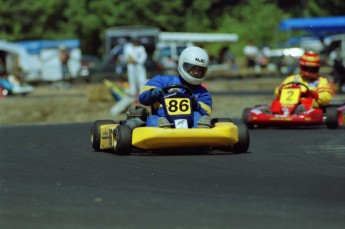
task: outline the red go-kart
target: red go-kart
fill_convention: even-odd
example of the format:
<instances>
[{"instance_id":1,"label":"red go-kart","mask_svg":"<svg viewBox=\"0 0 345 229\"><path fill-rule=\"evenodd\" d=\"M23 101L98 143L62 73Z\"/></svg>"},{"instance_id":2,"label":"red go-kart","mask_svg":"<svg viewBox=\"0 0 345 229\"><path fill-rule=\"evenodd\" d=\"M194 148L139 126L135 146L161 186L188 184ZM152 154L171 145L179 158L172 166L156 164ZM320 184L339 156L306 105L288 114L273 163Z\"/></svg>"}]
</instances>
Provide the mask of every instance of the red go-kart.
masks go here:
<instances>
[{"instance_id":1,"label":"red go-kart","mask_svg":"<svg viewBox=\"0 0 345 229\"><path fill-rule=\"evenodd\" d=\"M255 128L275 126L297 126L320 125L326 124L328 128L334 129L343 125L344 121L345 105L339 106L331 106L317 108L313 108L314 98L310 95L312 94L308 86L302 83L296 82L291 82L281 86L280 94L279 97L274 99L271 105L257 105L253 108L245 108L242 113L242 121L247 124L248 128ZM305 90L302 90L303 86Z\"/></svg>"}]
</instances>

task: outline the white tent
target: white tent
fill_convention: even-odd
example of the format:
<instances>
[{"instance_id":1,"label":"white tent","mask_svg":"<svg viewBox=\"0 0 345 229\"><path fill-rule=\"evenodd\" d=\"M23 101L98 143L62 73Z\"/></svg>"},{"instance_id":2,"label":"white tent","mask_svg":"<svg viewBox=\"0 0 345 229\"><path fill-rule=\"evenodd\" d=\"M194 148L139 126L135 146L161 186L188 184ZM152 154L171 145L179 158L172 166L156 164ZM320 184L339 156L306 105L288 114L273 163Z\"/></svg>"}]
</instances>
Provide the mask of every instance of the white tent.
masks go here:
<instances>
[{"instance_id":1,"label":"white tent","mask_svg":"<svg viewBox=\"0 0 345 229\"><path fill-rule=\"evenodd\" d=\"M176 32L160 32L158 36L158 42L157 46L158 50L169 49L170 54L173 59L177 60L179 55L178 47L187 47L193 45L193 43L197 43L228 42L236 42L240 39L237 34L225 33L198 33Z\"/></svg>"},{"instance_id":2,"label":"white tent","mask_svg":"<svg viewBox=\"0 0 345 229\"><path fill-rule=\"evenodd\" d=\"M32 59L26 49L20 45L10 42L4 41L0 41L0 50L7 52L10 54L14 54L18 55L18 63L22 70L24 72L30 75L31 74L37 74L40 68L40 64Z\"/></svg>"},{"instance_id":3,"label":"white tent","mask_svg":"<svg viewBox=\"0 0 345 229\"><path fill-rule=\"evenodd\" d=\"M195 33L175 32L163 32L159 33L159 41L164 42L237 42L239 38L237 34L218 33Z\"/></svg>"}]
</instances>

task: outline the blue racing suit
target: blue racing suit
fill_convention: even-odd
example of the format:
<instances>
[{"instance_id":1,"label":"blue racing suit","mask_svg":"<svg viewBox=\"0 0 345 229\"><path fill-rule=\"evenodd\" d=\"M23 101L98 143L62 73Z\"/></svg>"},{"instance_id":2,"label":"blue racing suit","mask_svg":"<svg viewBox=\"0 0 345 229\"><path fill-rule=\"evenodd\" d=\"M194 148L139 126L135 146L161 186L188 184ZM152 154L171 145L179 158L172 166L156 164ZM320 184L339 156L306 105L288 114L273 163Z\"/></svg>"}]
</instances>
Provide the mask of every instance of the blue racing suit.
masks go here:
<instances>
[{"instance_id":1,"label":"blue racing suit","mask_svg":"<svg viewBox=\"0 0 345 229\"><path fill-rule=\"evenodd\" d=\"M164 109L161 104L157 101L153 100L151 96L151 92L154 88L158 87L162 88L173 85L184 85L190 88L197 100L200 105L200 109L193 112L194 118L194 124L193 128L197 126L197 122L202 116L206 115L210 116L212 109L212 100L211 95L206 88L202 85L192 85L188 83L179 76L163 76L157 75L148 81L143 88L140 93L138 97L138 101L142 104L146 106L151 106L153 109L158 111L153 113L148 117L146 124L148 126L158 126L158 117L166 117Z\"/></svg>"}]
</instances>

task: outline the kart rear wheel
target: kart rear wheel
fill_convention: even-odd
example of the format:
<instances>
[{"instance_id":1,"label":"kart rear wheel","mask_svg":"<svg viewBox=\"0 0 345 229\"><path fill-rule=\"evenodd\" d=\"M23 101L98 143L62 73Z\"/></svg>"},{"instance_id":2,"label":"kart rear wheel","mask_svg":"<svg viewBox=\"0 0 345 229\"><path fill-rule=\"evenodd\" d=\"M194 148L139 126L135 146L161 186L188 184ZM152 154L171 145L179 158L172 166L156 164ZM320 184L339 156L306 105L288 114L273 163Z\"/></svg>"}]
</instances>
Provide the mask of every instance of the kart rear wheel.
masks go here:
<instances>
[{"instance_id":1,"label":"kart rear wheel","mask_svg":"<svg viewBox=\"0 0 345 229\"><path fill-rule=\"evenodd\" d=\"M326 123L327 127L331 129L335 129L339 127L339 121L341 117L339 117L339 113L337 109L337 107L328 107L326 110Z\"/></svg>"},{"instance_id":2,"label":"kart rear wheel","mask_svg":"<svg viewBox=\"0 0 345 229\"><path fill-rule=\"evenodd\" d=\"M120 125L116 127L114 131L114 138L115 136L114 143L114 152L119 155L128 155L132 149L132 131L130 127L126 125Z\"/></svg>"},{"instance_id":3,"label":"kart rear wheel","mask_svg":"<svg viewBox=\"0 0 345 229\"><path fill-rule=\"evenodd\" d=\"M235 154L242 153L246 153L249 147L250 141L250 137L248 129L246 125L242 122L237 122L236 125L238 129L238 142L232 146L232 152Z\"/></svg>"},{"instance_id":4,"label":"kart rear wheel","mask_svg":"<svg viewBox=\"0 0 345 229\"><path fill-rule=\"evenodd\" d=\"M94 122L92 127L91 128L91 140L92 146L95 151L100 151L100 146L101 138L100 127L103 125L111 124L115 124L115 121L111 120L98 120Z\"/></svg>"}]
</instances>

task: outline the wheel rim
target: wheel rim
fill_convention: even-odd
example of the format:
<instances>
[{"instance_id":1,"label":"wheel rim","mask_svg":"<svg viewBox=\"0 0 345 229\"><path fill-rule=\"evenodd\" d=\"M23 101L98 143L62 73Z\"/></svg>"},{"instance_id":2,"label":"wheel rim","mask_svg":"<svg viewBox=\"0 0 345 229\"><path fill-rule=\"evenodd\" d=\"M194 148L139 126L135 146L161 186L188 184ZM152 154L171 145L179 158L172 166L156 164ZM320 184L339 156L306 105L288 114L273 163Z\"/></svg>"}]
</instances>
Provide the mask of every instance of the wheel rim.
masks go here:
<instances>
[{"instance_id":1,"label":"wheel rim","mask_svg":"<svg viewBox=\"0 0 345 229\"><path fill-rule=\"evenodd\" d=\"M345 93L345 84L343 84L340 89L341 92L344 93Z\"/></svg>"},{"instance_id":2,"label":"wheel rim","mask_svg":"<svg viewBox=\"0 0 345 229\"><path fill-rule=\"evenodd\" d=\"M114 139L113 137L114 141L113 145L114 143L114 148L115 152L118 144L117 139L118 134L116 130L114 132Z\"/></svg>"},{"instance_id":3,"label":"wheel rim","mask_svg":"<svg viewBox=\"0 0 345 229\"><path fill-rule=\"evenodd\" d=\"M92 126L91 128L91 142L93 145L94 141L94 130Z\"/></svg>"}]
</instances>

